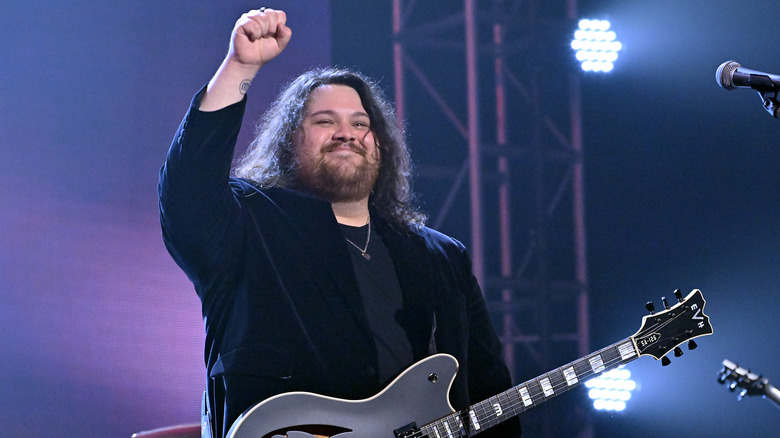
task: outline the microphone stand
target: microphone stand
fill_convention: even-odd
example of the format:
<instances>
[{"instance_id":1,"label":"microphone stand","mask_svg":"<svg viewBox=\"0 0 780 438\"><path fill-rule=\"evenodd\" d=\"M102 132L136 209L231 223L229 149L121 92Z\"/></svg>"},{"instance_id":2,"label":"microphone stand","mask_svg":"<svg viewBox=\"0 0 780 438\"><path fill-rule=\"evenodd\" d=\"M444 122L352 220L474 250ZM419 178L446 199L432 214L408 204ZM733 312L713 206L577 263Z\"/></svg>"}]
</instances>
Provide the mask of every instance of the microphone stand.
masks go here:
<instances>
[{"instance_id":1,"label":"microphone stand","mask_svg":"<svg viewBox=\"0 0 780 438\"><path fill-rule=\"evenodd\" d=\"M745 395L753 396L757 395L774 403L777 408L780 408L780 390L772 385L767 378L752 372L746 368L740 367L735 363L725 358L722 363L723 367L718 376L718 382L722 384L729 383L728 387L731 391L735 391L738 387L741 390L738 395L738 400L742 400Z\"/></svg>"},{"instance_id":2,"label":"microphone stand","mask_svg":"<svg viewBox=\"0 0 780 438\"><path fill-rule=\"evenodd\" d=\"M758 93L762 101L763 106L767 111L771 115L775 118L780 118L780 102L778 99L778 90L773 91L767 90L763 91L758 89Z\"/></svg>"},{"instance_id":3,"label":"microphone stand","mask_svg":"<svg viewBox=\"0 0 780 438\"><path fill-rule=\"evenodd\" d=\"M772 384L767 383L767 387L765 397L769 399L775 403L778 408L780 408L780 390L771 385Z\"/></svg>"}]
</instances>

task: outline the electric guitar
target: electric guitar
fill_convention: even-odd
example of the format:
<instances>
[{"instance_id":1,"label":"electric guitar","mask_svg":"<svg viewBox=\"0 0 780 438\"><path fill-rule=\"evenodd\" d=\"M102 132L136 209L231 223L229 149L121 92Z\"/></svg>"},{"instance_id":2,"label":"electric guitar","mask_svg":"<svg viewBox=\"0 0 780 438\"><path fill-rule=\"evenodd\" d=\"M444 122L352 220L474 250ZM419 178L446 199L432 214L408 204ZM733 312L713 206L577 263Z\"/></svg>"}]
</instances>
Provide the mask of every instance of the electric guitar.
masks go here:
<instances>
[{"instance_id":1,"label":"electric guitar","mask_svg":"<svg viewBox=\"0 0 780 438\"><path fill-rule=\"evenodd\" d=\"M448 402L448 392L457 372L458 361L448 354L436 354L413 364L377 395L363 400L345 400L304 392L284 393L262 401L245 411L230 428L227 438L318 437L359 438L423 438L457 438L473 436L546 401L601 373L632 361L641 356L650 356L666 365L670 362L666 354L683 355L679 345L688 340L690 350L696 347L693 338L714 333L707 315L703 313L705 302L702 293L696 288L683 299L679 290L674 292L679 302L670 307L663 298L665 310L654 314L652 302L645 306L652 313L643 317L641 328L632 336L464 409L456 412Z\"/></svg>"},{"instance_id":2,"label":"electric guitar","mask_svg":"<svg viewBox=\"0 0 780 438\"><path fill-rule=\"evenodd\" d=\"M752 396L760 396L773 402L780 409L780 391L769 383L768 378L762 376L754 373L749 370L739 366L735 363L725 359L722 363L723 367L719 374L718 382L724 384L728 382L728 386L731 391L735 391L737 388L741 389L737 398L741 401L745 395Z\"/></svg>"}]
</instances>

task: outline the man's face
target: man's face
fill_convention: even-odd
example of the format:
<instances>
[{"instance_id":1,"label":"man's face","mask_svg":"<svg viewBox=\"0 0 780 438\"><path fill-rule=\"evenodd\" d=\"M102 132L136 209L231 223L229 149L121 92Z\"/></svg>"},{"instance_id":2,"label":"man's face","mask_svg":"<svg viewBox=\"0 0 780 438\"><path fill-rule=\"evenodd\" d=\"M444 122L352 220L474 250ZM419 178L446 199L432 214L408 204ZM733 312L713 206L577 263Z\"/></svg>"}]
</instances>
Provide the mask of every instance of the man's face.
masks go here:
<instances>
[{"instance_id":1,"label":"man's face","mask_svg":"<svg viewBox=\"0 0 780 438\"><path fill-rule=\"evenodd\" d=\"M356 90L348 86L332 84L318 87L310 95L300 127L293 134L293 149L299 168L296 186L332 202L345 202L356 201L369 197L378 176L380 159L379 152L371 129L369 117L364 108Z\"/></svg>"}]
</instances>

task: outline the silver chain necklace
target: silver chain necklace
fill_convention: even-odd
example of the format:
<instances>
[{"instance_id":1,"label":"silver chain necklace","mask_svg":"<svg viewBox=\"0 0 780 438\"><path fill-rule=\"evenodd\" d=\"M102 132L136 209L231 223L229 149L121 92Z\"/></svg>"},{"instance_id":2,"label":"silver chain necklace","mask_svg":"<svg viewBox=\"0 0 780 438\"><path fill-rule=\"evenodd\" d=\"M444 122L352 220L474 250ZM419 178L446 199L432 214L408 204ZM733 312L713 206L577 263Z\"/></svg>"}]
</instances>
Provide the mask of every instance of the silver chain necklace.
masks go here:
<instances>
[{"instance_id":1,"label":"silver chain necklace","mask_svg":"<svg viewBox=\"0 0 780 438\"><path fill-rule=\"evenodd\" d=\"M367 220L368 229L366 242L364 248L360 247L345 236L345 240L361 252L361 256L363 256L366 260L370 260L371 258L370 254L367 253L368 246L370 241L371 233L371 228L370 213Z\"/></svg>"}]
</instances>

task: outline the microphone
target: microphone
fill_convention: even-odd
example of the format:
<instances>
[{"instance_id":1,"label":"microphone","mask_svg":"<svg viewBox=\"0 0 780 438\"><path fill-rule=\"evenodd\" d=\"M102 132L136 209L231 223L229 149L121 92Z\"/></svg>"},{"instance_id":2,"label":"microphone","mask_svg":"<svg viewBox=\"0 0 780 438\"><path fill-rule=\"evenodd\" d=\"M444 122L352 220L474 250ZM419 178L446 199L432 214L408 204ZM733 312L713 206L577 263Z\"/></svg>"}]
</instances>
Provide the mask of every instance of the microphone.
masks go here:
<instances>
[{"instance_id":1,"label":"microphone","mask_svg":"<svg viewBox=\"0 0 780 438\"><path fill-rule=\"evenodd\" d=\"M780 91L780 76L744 68L734 60L725 62L719 66L716 72L716 80L719 85L725 89L731 90L743 87L751 88L760 92L776 92Z\"/></svg>"}]
</instances>

